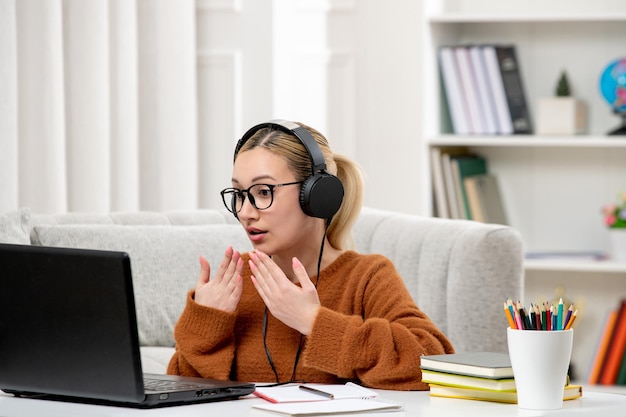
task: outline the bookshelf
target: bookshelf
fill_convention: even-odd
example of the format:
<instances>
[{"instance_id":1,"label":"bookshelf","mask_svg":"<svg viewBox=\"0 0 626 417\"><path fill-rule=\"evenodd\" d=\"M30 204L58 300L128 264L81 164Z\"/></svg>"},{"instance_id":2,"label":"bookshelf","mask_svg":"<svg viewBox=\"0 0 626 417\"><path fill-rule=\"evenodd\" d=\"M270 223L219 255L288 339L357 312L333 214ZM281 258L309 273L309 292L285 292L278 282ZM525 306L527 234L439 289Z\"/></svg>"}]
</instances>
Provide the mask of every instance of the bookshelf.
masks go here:
<instances>
[{"instance_id":1,"label":"bookshelf","mask_svg":"<svg viewBox=\"0 0 626 417\"><path fill-rule=\"evenodd\" d=\"M423 2L422 64L421 171L424 213L434 214L429 154L433 147L464 146L487 159L489 171L497 175L509 223L521 233L527 251L609 251L609 236L602 222L600 206L617 201L617 192L626 191L626 137L610 137L605 134L620 124L620 119L612 113L600 93L598 83L603 68L614 59L626 56L623 41L626 37L626 2L615 0L555 0L548 2L537 0L512 0L505 2L490 0L431 0ZM587 134L571 136L511 135L504 136L454 135L446 108L439 72L437 53L439 46L488 43L515 44L531 120L534 124L537 99L552 95L561 71L566 69L574 96L587 103ZM605 312L626 295L626 263L603 261L532 260L526 263L525 297L529 303L537 297L554 297L559 290L585 307L576 325L575 344L572 359L581 378L586 377Z\"/></svg>"}]
</instances>

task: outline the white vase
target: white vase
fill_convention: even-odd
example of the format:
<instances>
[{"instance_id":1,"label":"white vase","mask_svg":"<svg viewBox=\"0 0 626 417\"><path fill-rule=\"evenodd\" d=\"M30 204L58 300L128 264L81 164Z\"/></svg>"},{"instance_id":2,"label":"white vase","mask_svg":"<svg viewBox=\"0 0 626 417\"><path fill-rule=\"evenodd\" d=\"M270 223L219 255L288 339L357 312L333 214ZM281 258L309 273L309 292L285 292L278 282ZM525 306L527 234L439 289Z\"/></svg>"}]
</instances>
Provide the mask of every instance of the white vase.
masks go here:
<instances>
[{"instance_id":1,"label":"white vase","mask_svg":"<svg viewBox=\"0 0 626 417\"><path fill-rule=\"evenodd\" d=\"M586 123L587 115L585 102L572 97L548 97L538 99L537 103L535 119L535 133L539 135L572 135L584 133L586 130Z\"/></svg>"},{"instance_id":2,"label":"white vase","mask_svg":"<svg viewBox=\"0 0 626 417\"><path fill-rule=\"evenodd\" d=\"M611 255L612 259L618 261L626 261L626 228L614 228L609 230L610 241Z\"/></svg>"}]
</instances>

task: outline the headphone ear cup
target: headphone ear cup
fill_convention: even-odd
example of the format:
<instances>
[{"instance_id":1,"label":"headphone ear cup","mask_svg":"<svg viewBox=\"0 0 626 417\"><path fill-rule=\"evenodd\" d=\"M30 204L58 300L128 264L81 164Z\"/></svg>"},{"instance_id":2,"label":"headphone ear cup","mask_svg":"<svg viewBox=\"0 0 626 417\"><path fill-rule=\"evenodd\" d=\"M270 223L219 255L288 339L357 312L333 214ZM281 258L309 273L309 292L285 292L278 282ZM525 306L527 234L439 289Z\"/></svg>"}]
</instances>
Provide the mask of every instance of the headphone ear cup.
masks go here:
<instances>
[{"instance_id":1,"label":"headphone ear cup","mask_svg":"<svg viewBox=\"0 0 626 417\"><path fill-rule=\"evenodd\" d=\"M307 178L303 183L300 192L300 205L305 214L318 218L329 219L333 217L339 209L343 201L344 191L342 183L336 176L326 173L318 173Z\"/></svg>"}]
</instances>

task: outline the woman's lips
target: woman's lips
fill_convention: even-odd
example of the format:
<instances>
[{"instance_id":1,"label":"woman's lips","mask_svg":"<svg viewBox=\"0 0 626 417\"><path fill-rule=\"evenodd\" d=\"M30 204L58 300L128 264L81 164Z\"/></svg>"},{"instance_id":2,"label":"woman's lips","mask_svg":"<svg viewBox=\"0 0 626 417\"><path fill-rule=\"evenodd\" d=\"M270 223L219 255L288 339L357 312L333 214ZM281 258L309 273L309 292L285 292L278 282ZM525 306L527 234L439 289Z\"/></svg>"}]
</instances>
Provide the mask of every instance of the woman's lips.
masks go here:
<instances>
[{"instance_id":1,"label":"woman's lips","mask_svg":"<svg viewBox=\"0 0 626 417\"><path fill-rule=\"evenodd\" d=\"M249 238L252 242L258 242L264 239L266 232L262 230L254 228L248 228L247 231Z\"/></svg>"}]
</instances>

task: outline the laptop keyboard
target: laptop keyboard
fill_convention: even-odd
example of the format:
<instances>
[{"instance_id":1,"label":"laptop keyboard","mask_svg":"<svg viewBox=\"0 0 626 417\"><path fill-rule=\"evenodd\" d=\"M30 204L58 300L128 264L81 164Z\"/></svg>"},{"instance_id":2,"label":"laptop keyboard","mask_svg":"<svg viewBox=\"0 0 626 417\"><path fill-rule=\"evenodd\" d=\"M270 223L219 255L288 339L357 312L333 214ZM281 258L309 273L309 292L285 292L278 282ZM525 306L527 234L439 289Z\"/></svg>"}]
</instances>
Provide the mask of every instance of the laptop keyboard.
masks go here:
<instances>
[{"instance_id":1,"label":"laptop keyboard","mask_svg":"<svg viewBox=\"0 0 626 417\"><path fill-rule=\"evenodd\" d=\"M180 381L164 380L148 378L144 378L144 389L154 391L167 391L182 390L202 388L206 388L206 384L197 384L186 382Z\"/></svg>"}]
</instances>

